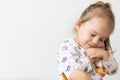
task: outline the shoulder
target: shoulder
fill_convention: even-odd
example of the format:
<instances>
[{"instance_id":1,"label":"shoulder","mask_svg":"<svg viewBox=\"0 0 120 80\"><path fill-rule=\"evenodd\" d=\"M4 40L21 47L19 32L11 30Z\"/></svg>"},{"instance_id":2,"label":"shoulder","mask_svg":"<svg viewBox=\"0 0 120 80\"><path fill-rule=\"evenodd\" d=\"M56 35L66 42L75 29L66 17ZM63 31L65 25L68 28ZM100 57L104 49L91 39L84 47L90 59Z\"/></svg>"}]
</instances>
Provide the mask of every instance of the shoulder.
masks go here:
<instances>
[{"instance_id":1,"label":"shoulder","mask_svg":"<svg viewBox=\"0 0 120 80\"><path fill-rule=\"evenodd\" d=\"M74 46L72 45L76 46L73 38L66 38L68 39L64 39L62 42L61 47L66 46Z\"/></svg>"},{"instance_id":2,"label":"shoulder","mask_svg":"<svg viewBox=\"0 0 120 80\"><path fill-rule=\"evenodd\" d=\"M78 46L74 40L74 38L67 38L66 40L65 38L60 46L60 49L58 50L62 51L60 50L65 51L77 51L79 49Z\"/></svg>"}]
</instances>

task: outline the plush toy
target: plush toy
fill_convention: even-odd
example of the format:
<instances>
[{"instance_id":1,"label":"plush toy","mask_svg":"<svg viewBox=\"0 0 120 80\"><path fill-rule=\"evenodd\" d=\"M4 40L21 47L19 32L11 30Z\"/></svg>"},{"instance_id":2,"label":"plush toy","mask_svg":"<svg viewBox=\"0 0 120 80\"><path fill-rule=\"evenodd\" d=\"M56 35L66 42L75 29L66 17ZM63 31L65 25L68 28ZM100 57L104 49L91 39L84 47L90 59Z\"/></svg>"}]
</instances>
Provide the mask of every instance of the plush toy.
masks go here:
<instances>
[{"instance_id":1,"label":"plush toy","mask_svg":"<svg viewBox=\"0 0 120 80\"><path fill-rule=\"evenodd\" d=\"M102 64L100 60L99 63L95 64L95 71L101 75L103 78L107 73L107 71Z\"/></svg>"}]
</instances>

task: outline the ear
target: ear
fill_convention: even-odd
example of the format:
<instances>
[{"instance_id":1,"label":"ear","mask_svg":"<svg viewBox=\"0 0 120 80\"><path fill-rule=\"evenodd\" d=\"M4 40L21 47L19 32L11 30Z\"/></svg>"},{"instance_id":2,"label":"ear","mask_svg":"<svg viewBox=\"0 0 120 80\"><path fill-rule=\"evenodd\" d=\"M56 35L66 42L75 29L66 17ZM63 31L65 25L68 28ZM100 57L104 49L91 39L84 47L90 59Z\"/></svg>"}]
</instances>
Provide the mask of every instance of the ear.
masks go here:
<instances>
[{"instance_id":1,"label":"ear","mask_svg":"<svg viewBox=\"0 0 120 80\"><path fill-rule=\"evenodd\" d=\"M80 30L79 29L81 25L81 19L79 19L76 23L76 30Z\"/></svg>"}]
</instances>

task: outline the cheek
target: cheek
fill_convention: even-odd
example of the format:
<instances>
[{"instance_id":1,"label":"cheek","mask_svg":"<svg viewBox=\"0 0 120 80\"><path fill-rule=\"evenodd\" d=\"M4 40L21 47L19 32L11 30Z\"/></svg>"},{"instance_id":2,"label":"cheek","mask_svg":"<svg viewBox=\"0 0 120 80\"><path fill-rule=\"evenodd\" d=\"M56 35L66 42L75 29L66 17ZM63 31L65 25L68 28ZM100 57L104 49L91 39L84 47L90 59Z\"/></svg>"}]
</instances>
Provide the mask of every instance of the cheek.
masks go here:
<instances>
[{"instance_id":1,"label":"cheek","mask_svg":"<svg viewBox=\"0 0 120 80\"><path fill-rule=\"evenodd\" d=\"M85 44L91 41L91 38L86 34L82 35L82 39L81 37L83 43Z\"/></svg>"},{"instance_id":2,"label":"cheek","mask_svg":"<svg viewBox=\"0 0 120 80\"><path fill-rule=\"evenodd\" d=\"M83 44L84 44L88 43L91 39L90 35L89 35L88 31L82 30L80 31L79 31L77 35L78 35L79 42Z\"/></svg>"}]
</instances>

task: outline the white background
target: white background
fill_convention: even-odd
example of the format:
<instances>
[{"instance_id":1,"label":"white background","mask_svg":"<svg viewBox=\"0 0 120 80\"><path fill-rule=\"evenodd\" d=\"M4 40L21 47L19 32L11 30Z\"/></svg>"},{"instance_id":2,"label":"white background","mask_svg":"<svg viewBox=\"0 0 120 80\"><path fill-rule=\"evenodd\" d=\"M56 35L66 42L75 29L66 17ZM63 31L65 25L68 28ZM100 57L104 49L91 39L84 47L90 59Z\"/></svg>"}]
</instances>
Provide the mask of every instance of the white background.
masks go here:
<instances>
[{"instance_id":1,"label":"white background","mask_svg":"<svg viewBox=\"0 0 120 80\"><path fill-rule=\"evenodd\" d=\"M71 36L75 33L72 32L74 25L76 21L79 17L82 11L90 4L97 1L98 0L0 0L0 80L6 79L9 80L25 79L31 80L29 79L38 80L58 80L57 66L57 62L56 58L58 49L62 40ZM119 6L120 1L118 0L104 0L105 3L107 1L112 3L112 8L116 18L115 32L111 35L111 42L114 50L117 50L115 56L119 63L120 63L120 57L119 59L120 53L120 33L119 35L120 25L120 4ZM115 75L110 77L108 76L104 79L107 80L120 80L119 73L120 75L120 71Z\"/></svg>"}]
</instances>

